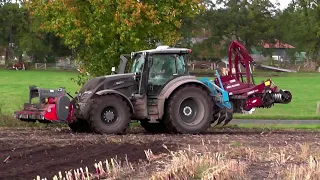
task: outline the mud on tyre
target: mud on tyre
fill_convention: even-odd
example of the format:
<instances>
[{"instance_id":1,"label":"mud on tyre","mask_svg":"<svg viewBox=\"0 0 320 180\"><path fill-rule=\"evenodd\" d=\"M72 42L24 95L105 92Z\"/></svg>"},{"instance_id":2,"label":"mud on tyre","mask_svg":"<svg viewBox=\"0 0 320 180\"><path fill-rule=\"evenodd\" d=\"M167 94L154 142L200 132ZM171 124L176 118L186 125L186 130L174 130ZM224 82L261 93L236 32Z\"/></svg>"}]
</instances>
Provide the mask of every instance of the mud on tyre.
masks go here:
<instances>
[{"instance_id":1,"label":"mud on tyre","mask_svg":"<svg viewBox=\"0 0 320 180\"><path fill-rule=\"evenodd\" d=\"M96 133L101 134L124 134L128 128L130 124L131 118L131 114L130 109L126 101L122 97L115 95L106 95L100 96L95 98L93 103L90 109L88 121L92 130Z\"/></svg>"},{"instance_id":2,"label":"mud on tyre","mask_svg":"<svg viewBox=\"0 0 320 180\"><path fill-rule=\"evenodd\" d=\"M165 121L166 127L169 131L174 133L195 134L201 133L207 130L210 126L213 113L213 102L211 97L209 93L203 88L199 86L193 85L186 85L176 90L172 96L168 99L168 103L166 104L165 117Z\"/></svg>"}]
</instances>

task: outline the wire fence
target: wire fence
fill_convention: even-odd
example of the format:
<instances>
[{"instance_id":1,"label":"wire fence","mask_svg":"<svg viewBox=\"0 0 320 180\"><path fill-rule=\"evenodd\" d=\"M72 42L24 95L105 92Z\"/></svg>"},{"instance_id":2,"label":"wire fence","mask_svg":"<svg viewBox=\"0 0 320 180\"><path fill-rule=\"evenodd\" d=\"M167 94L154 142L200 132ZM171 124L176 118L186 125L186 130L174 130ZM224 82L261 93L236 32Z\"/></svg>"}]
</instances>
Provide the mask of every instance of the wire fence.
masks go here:
<instances>
[{"instance_id":1,"label":"wire fence","mask_svg":"<svg viewBox=\"0 0 320 180\"><path fill-rule=\"evenodd\" d=\"M78 70L76 69L80 66L74 63L35 63L34 66L35 69L49 70L51 69L68 70Z\"/></svg>"}]
</instances>

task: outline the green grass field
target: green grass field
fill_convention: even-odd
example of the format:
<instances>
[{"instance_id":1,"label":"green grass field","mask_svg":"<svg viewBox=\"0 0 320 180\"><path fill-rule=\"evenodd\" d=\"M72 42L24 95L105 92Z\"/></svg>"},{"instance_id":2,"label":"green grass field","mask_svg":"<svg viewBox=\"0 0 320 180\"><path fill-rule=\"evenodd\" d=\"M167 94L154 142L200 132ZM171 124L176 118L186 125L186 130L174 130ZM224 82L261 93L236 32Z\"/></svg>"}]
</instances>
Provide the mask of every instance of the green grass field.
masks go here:
<instances>
[{"instance_id":1,"label":"green grass field","mask_svg":"<svg viewBox=\"0 0 320 180\"><path fill-rule=\"evenodd\" d=\"M264 73L263 76L261 74L255 78L256 82L260 82L270 77L280 88L290 90L293 95L293 99L291 103L286 105L277 104L270 109L257 109L252 115L235 115L235 118L258 119L320 119L320 115L316 116L316 110L317 102L320 101L320 92L319 94L320 86L320 73L281 73L279 77L274 76L280 73ZM1 87L0 92L2 95L0 105L2 113L12 115L14 111L22 108L23 104L28 101L29 85L35 85L44 88L57 88L63 86L73 95L75 91L79 90L79 86L70 79L77 77L77 73L73 72L35 71L30 70L28 71L18 71L0 70L0 81Z\"/></svg>"},{"instance_id":2,"label":"green grass field","mask_svg":"<svg viewBox=\"0 0 320 180\"><path fill-rule=\"evenodd\" d=\"M7 114L11 114L15 111L22 108L24 103L28 101L29 95L29 85L35 85L39 87L46 88L53 88L55 89L61 87L65 87L69 93L70 90L72 96L80 87L70 79L74 78L78 75L74 72L65 72L43 71L22 71L4 70L0 70L0 77L1 77L0 81L1 87L0 92L2 95L0 105L2 113Z\"/></svg>"}]
</instances>

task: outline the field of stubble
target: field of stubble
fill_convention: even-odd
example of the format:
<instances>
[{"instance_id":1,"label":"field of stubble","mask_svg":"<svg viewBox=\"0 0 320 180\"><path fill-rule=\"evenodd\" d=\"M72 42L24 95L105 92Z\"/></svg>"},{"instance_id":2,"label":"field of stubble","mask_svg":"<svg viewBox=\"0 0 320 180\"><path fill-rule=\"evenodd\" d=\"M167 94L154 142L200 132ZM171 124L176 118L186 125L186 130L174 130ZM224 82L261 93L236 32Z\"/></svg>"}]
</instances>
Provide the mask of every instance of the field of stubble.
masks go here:
<instances>
[{"instance_id":1,"label":"field of stubble","mask_svg":"<svg viewBox=\"0 0 320 180\"><path fill-rule=\"evenodd\" d=\"M126 135L106 135L84 134L74 134L67 128L20 128L2 128L0 132L0 179L37 179L37 177L51 179L56 175L56 179L72 177L72 179L95 179L99 178L124 179L159 179L163 178L168 179L223 179L292 179L294 175L296 179L304 179L308 176L312 179L320 178L320 167L317 160L320 154L320 131L311 131L249 130L233 128L210 130L202 135L178 135L160 134L154 135L145 133L143 129L133 126Z\"/></svg>"}]
</instances>

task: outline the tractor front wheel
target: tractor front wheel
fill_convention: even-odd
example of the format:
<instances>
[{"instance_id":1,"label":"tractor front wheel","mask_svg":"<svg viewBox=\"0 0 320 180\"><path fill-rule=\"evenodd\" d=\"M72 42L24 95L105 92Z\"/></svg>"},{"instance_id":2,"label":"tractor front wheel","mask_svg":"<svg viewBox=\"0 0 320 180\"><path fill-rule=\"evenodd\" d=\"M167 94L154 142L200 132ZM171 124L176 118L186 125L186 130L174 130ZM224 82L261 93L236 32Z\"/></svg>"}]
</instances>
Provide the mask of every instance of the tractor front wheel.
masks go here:
<instances>
[{"instance_id":1,"label":"tractor front wheel","mask_svg":"<svg viewBox=\"0 0 320 180\"><path fill-rule=\"evenodd\" d=\"M213 103L212 99L210 95L206 90L201 87L194 85L188 85L178 89L170 98L166 106L165 117L165 123L168 131L186 134L196 134L201 133L205 131L210 127L213 111Z\"/></svg>"},{"instance_id":2,"label":"tractor front wheel","mask_svg":"<svg viewBox=\"0 0 320 180\"><path fill-rule=\"evenodd\" d=\"M95 98L90 110L90 114L88 120L91 128L95 133L102 134L124 134L129 127L131 120L131 114L130 109L127 104L122 97L115 95L106 95L104 96L100 96Z\"/></svg>"}]
</instances>

